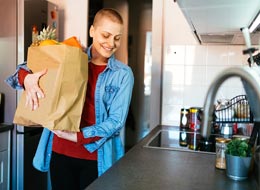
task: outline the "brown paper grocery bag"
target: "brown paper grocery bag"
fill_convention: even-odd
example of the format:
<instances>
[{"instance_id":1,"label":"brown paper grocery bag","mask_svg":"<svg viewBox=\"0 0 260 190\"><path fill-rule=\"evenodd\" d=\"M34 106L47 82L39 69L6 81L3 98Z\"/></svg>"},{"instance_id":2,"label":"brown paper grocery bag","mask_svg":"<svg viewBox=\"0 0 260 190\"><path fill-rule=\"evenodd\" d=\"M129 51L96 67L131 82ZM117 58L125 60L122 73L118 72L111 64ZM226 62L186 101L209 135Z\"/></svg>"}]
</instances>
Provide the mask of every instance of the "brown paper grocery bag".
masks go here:
<instances>
[{"instance_id":1,"label":"brown paper grocery bag","mask_svg":"<svg viewBox=\"0 0 260 190\"><path fill-rule=\"evenodd\" d=\"M42 70L48 68L47 74L41 77L39 83L45 94L45 98L39 100L39 108L33 111L28 107L25 106L26 98L25 92L22 93L14 118L14 123L25 126L30 126L41 125L51 130L55 129L75 132L79 130L81 115L85 98L88 74L88 60L87 56L80 48L63 45L48 45L50 46L29 47L27 65L34 73Z\"/></svg>"}]
</instances>

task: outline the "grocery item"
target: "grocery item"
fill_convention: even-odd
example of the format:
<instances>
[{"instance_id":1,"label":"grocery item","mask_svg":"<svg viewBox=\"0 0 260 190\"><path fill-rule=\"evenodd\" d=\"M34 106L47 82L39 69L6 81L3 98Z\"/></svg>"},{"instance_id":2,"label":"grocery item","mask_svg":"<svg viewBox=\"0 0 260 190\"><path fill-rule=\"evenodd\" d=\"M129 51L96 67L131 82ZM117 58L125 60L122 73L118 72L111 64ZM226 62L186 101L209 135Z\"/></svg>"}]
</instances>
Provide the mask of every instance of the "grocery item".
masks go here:
<instances>
[{"instance_id":1,"label":"grocery item","mask_svg":"<svg viewBox=\"0 0 260 190\"><path fill-rule=\"evenodd\" d=\"M216 162L215 164L216 168L221 169L226 169L226 165L225 152L227 144L231 139L218 137L217 139L216 137Z\"/></svg>"}]
</instances>

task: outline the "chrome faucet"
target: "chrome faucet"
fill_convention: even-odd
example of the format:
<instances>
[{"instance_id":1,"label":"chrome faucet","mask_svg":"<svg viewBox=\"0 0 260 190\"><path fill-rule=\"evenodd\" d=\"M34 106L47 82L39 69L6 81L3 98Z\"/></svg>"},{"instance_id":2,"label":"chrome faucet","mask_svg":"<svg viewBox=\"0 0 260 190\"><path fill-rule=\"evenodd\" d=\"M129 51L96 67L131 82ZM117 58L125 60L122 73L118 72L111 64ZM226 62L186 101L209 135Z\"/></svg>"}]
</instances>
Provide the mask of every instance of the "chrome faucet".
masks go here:
<instances>
[{"instance_id":1,"label":"chrome faucet","mask_svg":"<svg viewBox=\"0 0 260 190\"><path fill-rule=\"evenodd\" d=\"M249 104L254 117L254 122L258 123L259 125L260 121L260 67L256 66L252 67L245 66L241 67L232 67L227 69L218 75L210 86L205 100L204 107L204 113L202 121L201 134L205 139L208 139L211 133L211 129L213 116L214 107L214 103L217 91L222 83L227 79L233 77L239 77L241 80L246 92L248 99ZM258 138L260 134L258 133ZM260 128L257 126L253 126ZM258 130L259 133L259 129Z\"/></svg>"}]
</instances>

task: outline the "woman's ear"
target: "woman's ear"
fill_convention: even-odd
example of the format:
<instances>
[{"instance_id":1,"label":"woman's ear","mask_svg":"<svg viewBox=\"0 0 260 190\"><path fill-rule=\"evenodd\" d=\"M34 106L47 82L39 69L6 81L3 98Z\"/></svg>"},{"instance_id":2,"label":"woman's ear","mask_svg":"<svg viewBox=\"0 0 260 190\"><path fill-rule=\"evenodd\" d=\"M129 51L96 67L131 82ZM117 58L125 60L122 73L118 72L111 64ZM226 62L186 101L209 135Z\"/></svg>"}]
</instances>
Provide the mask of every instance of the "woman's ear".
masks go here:
<instances>
[{"instance_id":1,"label":"woman's ear","mask_svg":"<svg viewBox=\"0 0 260 190\"><path fill-rule=\"evenodd\" d=\"M93 37L94 33L94 28L92 24L89 31L90 38L91 37Z\"/></svg>"}]
</instances>

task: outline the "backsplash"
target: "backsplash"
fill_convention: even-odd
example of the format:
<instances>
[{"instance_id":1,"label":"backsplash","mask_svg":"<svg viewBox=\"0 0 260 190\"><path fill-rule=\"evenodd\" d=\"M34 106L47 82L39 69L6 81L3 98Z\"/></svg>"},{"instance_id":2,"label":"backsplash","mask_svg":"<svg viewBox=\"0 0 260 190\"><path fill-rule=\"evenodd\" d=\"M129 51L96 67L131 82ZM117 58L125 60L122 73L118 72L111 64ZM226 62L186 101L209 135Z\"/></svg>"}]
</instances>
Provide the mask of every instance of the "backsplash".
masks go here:
<instances>
[{"instance_id":1,"label":"backsplash","mask_svg":"<svg viewBox=\"0 0 260 190\"><path fill-rule=\"evenodd\" d=\"M169 45L165 48L163 70L163 84L162 107L162 124L169 125L179 125L180 113L181 108L199 107L203 107L206 94L210 85L218 73L219 73L229 67L240 66L247 66L248 55L243 55L242 51L246 46L229 46L209 45L211 46L203 45ZM216 99L223 98L231 98L237 95L245 94L242 84L238 78L234 77L229 79L222 84L217 94Z\"/></svg>"}]
</instances>

